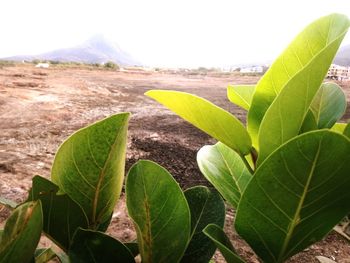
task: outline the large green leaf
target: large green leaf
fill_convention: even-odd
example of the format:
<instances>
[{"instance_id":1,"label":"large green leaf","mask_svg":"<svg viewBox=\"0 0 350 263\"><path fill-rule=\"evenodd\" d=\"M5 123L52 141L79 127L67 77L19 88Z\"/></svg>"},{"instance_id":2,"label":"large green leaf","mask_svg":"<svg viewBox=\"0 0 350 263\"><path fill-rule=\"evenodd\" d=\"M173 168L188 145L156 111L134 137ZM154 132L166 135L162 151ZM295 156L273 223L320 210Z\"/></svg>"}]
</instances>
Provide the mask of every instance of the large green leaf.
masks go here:
<instances>
[{"instance_id":1,"label":"large green leaf","mask_svg":"<svg viewBox=\"0 0 350 263\"><path fill-rule=\"evenodd\" d=\"M324 237L350 210L350 142L344 135L326 130L320 130L303 134L291 140L279 148L266 159L257 170L247 187L242 197L238 207L235 224L236 230L251 246L258 255L266 262L281 262Z\"/></svg>"},{"instance_id":2,"label":"large green leaf","mask_svg":"<svg viewBox=\"0 0 350 263\"><path fill-rule=\"evenodd\" d=\"M216 245L227 262L228 263L244 263L244 262L237 254L234 248L229 239L226 235L222 229L222 227L220 227L214 224L209 224L203 231L205 235L207 235L214 243Z\"/></svg>"},{"instance_id":3,"label":"large green leaf","mask_svg":"<svg viewBox=\"0 0 350 263\"><path fill-rule=\"evenodd\" d=\"M152 90L144 93L170 109L184 119L216 139L220 141L239 153L241 155L245 155L249 153L251 148L251 140L249 135L242 123L238 119L228 112L204 99L188 93L174 91L156 90Z\"/></svg>"},{"instance_id":4,"label":"large green leaf","mask_svg":"<svg viewBox=\"0 0 350 263\"><path fill-rule=\"evenodd\" d=\"M345 112L347 105L345 95L341 88L337 84L333 83L324 83L320 88L316 94L314 98L310 107L313 113L316 118L317 125L319 129L326 128L330 128L342 117Z\"/></svg>"},{"instance_id":5,"label":"large green leaf","mask_svg":"<svg viewBox=\"0 0 350 263\"><path fill-rule=\"evenodd\" d=\"M126 199L129 216L133 219L137 233L140 254L143 263L160 262L179 262L183 255L187 246L189 240L191 228L190 221L190 211L185 197L178 184L168 172L162 167L150 161L138 161L130 170L126 179Z\"/></svg>"},{"instance_id":6,"label":"large green leaf","mask_svg":"<svg viewBox=\"0 0 350 263\"><path fill-rule=\"evenodd\" d=\"M266 112L261 124L259 132L259 152L258 165L271 153L282 144L299 134L301 128L312 101L322 83L324 78L344 35L342 35L328 45L320 52L300 71L295 75L290 80L284 87Z\"/></svg>"},{"instance_id":7,"label":"large green leaf","mask_svg":"<svg viewBox=\"0 0 350 263\"><path fill-rule=\"evenodd\" d=\"M68 138L60 147L57 153L53 164L51 176L53 182L57 184L59 188L82 207L89 220L90 228L97 229L99 225L107 221L112 213L121 191L124 177L127 126L129 113L121 113L105 119L78 131Z\"/></svg>"},{"instance_id":8,"label":"large green leaf","mask_svg":"<svg viewBox=\"0 0 350 263\"><path fill-rule=\"evenodd\" d=\"M134 258L129 249L117 240L101 232L89 230L78 228L73 238L73 241L69 251L69 257L72 263L112 263L116 262L129 263L135 262Z\"/></svg>"},{"instance_id":9,"label":"large green leaf","mask_svg":"<svg viewBox=\"0 0 350 263\"><path fill-rule=\"evenodd\" d=\"M31 262L41 235L43 222L41 205L40 200L36 202L28 202L23 204L16 208L6 222L0 241L0 263L6 263Z\"/></svg>"},{"instance_id":10,"label":"large green leaf","mask_svg":"<svg viewBox=\"0 0 350 263\"><path fill-rule=\"evenodd\" d=\"M248 115L248 130L252 138L254 147L258 147L258 143L257 139L260 125L267 110L285 85L301 71L304 71L306 67L310 68L309 64L312 63L317 69L312 71L303 78L303 82L297 83L300 85L297 89L301 89L310 82L314 82L314 78L318 79L323 78L349 26L349 21L346 16L338 14L333 14L317 20L304 29L291 43L287 48L275 61L263 77L259 81L256 88ZM305 94L287 94L293 97L288 98L291 102L299 100L301 101L305 100ZM309 94L306 99L312 99L313 95ZM282 101L279 102L284 106ZM289 110L293 111L294 107Z\"/></svg>"},{"instance_id":11,"label":"large green leaf","mask_svg":"<svg viewBox=\"0 0 350 263\"><path fill-rule=\"evenodd\" d=\"M88 226L88 221L84 212L80 206L76 203L67 195L57 195L58 190L59 190L57 186L48 180L39 176L34 176L33 181L32 188L30 192L30 200L36 200L40 199L42 204L43 216L44 222L43 229L47 236L51 239L61 248L67 252L68 249L75 231L78 227L87 228Z\"/></svg>"},{"instance_id":12,"label":"large green leaf","mask_svg":"<svg viewBox=\"0 0 350 263\"><path fill-rule=\"evenodd\" d=\"M227 91L227 95L230 101L235 104L246 110L249 110L255 89L255 85L229 85Z\"/></svg>"},{"instance_id":13,"label":"large green leaf","mask_svg":"<svg viewBox=\"0 0 350 263\"><path fill-rule=\"evenodd\" d=\"M212 257L216 249L216 247L208 237L203 233L203 229L209 224L216 224L222 228L224 226L225 216L225 205L219 193L214 190L210 190L206 187L202 186L197 186L187 189L184 193L190 209L191 215L191 233L190 242L181 261L181 262L185 263L189 262L194 263L207 263Z\"/></svg>"},{"instance_id":14,"label":"large green leaf","mask_svg":"<svg viewBox=\"0 0 350 263\"><path fill-rule=\"evenodd\" d=\"M206 178L221 194L233 207L237 207L240 197L249 181L252 176L246 167L241 158L236 152L221 143L210 146L205 146L201 148L197 155L197 163L202 173Z\"/></svg>"}]
</instances>

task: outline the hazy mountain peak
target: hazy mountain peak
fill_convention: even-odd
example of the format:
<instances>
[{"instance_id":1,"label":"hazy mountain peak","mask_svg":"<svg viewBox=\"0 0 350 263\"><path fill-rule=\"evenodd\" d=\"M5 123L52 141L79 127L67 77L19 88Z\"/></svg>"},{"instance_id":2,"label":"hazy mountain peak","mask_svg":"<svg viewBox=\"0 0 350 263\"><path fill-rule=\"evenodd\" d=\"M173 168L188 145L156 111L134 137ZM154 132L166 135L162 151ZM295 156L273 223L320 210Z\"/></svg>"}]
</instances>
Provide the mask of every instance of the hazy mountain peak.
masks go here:
<instances>
[{"instance_id":1,"label":"hazy mountain peak","mask_svg":"<svg viewBox=\"0 0 350 263\"><path fill-rule=\"evenodd\" d=\"M60 61L65 62L70 61L86 63L103 63L108 61L112 61L122 66L128 66L141 65L141 63L139 62L129 54L121 49L118 44L109 39L105 35L99 34L93 36L80 45L76 46L76 47L60 49L45 53L32 56L17 56L5 59L14 60L31 60L36 59L45 60Z\"/></svg>"}]
</instances>

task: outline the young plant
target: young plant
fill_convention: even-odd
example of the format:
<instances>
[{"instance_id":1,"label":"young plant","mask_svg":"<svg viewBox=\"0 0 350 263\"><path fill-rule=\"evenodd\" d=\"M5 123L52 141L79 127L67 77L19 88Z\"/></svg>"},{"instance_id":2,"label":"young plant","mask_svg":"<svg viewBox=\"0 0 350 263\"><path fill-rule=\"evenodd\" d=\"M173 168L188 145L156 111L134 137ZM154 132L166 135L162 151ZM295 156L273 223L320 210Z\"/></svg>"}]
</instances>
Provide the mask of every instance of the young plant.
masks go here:
<instances>
[{"instance_id":1,"label":"young plant","mask_svg":"<svg viewBox=\"0 0 350 263\"><path fill-rule=\"evenodd\" d=\"M140 161L132 167L127 178L126 188L128 210L137 230L137 243L123 243L104 233L110 223L115 204L120 194L124 176L126 135L129 113L123 113L112 116L80 130L69 137L59 148L52 167L51 181L39 176L33 177L33 181L27 202L17 208L7 222L4 230L0 232L0 262L47 262L56 256L62 262L135 262L135 257L139 254L143 262L209 262L217 248L202 231L209 223L223 227L225 216L225 205L219 193L204 186L193 187L183 192L170 174L164 168L150 161ZM36 249L42 230L63 252L49 248ZM0 202L10 207L15 207L12 201L1 198Z\"/></svg>"},{"instance_id":2,"label":"young plant","mask_svg":"<svg viewBox=\"0 0 350 263\"><path fill-rule=\"evenodd\" d=\"M236 117L206 100L190 94L176 91L152 90L145 94L164 105L192 124L218 140L217 144L203 147L198 153L197 160L202 173L237 211L234 225L237 231L248 243L264 262L282 262L325 236L350 210L350 176L350 153L349 126L335 123L344 115L346 104L345 96L340 87L333 83L323 83L328 69L350 25L348 18L339 14L333 14L317 20L304 29L275 61L256 86L229 86L227 95L231 101L244 109L248 110L247 129ZM243 262L236 253L220 227L209 225L204 231L215 243L228 262Z\"/></svg>"}]
</instances>

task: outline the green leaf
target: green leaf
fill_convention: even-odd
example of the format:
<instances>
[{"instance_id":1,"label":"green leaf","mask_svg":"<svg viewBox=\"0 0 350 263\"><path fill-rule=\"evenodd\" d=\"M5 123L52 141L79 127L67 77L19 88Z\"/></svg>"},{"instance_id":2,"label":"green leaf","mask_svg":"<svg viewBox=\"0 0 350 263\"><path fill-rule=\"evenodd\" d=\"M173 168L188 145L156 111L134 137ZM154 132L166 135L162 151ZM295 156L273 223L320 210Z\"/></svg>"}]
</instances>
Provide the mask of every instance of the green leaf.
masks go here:
<instances>
[{"instance_id":1,"label":"green leaf","mask_svg":"<svg viewBox=\"0 0 350 263\"><path fill-rule=\"evenodd\" d=\"M270 154L282 144L299 134L301 128L312 101L315 95L322 83L324 78L344 35L341 34L321 51L301 70L295 75L290 80L284 87L266 112L261 124L259 132L259 156L257 166ZM340 22L336 20L332 24L336 25Z\"/></svg>"},{"instance_id":2,"label":"green leaf","mask_svg":"<svg viewBox=\"0 0 350 263\"><path fill-rule=\"evenodd\" d=\"M76 203L67 195L56 195L60 188L45 178L36 175L33 179L30 200L41 200L43 213L44 222L43 229L47 236L61 248L66 251L67 251L70 245L71 241L76 229L80 227L88 228L88 221L81 207Z\"/></svg>"},{"instance_id":3,"label":"green leaf","mask_svg":"<svg viewBox=\"0 0 350 263\"><path fill-rule=\"evenodd\" d=\"M42 213L40 200L37 202L28 202L21 205L16 208L6 222L5 227L1 236L0 245L0 263L16 263L21 262L25 263L31 261L40 238L42 229Z\"/></svg>"},{"instance_id":4,"label":"green leaf","mask_svg":"<svg viewBox=\"0 0 350 263\"><path fill-rule=\"evenodd\" d=\"M197 155L197 163L202 173L206 178L234 208L236 208L240 199L241 195L252 176L246 167L241 158L236 152L221 143L210 146L205 146L201 148Z\"/></svg>"},{"instance_id":5,"label":"green leaf","mask_svg":"<svg viewBox=\"0 0 350 263\"><path fill-rule=\"evenodd\" d=\"M337 132L343 134L344 131L347 124L345 123L335 123L331 129L332 131Z\"/></svg>"},{"instance_id":6,"label":"green leaf","mask_svg":"<svg viewBox=\"0 0 350 263\"><path fill-rule=\"evenodd\" d=\"M258 134L261 123L267 111L272 103L280 92L295 76L299 74L300 78L299 83L294 80L294 85L300 84L297 88L299 90L306 90L301 88L314 82L319 82L319 78L323 79L336 52L341 41L346 33L349 26L349 21L346 16L338 14L333 14L322 18L315 21L303 30L291 43L287 48L276 60L263 77L259 81L256 88L248 115L248 130L253 140L253 146L258 148ZM301 92L297 94L288 94L282 96L285 98L290 95L288 106L285 106L280 99L278 103L288 108L295 101L311 100L313 96L309 93L307 97ZM301 79L300 72L306 70L309 74L302 73L306 76ZM317 69L311 70L309 64L313 64ZM287 109L293 111L294 107Z\"/></svg>"},{"instance_id":7,"label":"green leaf","mask_svg":"<svg viewBox=\"0 0 350 263\"><path fill-rule=\"evenodd\" d=\"M255 85L229 85L227 91L227 95L230 101L235 104L246 110L249 110L255 89Z\"/></svg>"},{"instance_id":8,"label":"green leaf","mask_svg":"<svg viewBox=\"0 0 350 263\"><path fill-rule=\"evenodd\" d=\"M343 132L343 134L349 138L350 140L350 121L346 126Z\"/></svg>"},{"instance_id":9,"label":"green leaf","mask_svg":"<svg viewBox=\"0 0 350 263\"><path fill-rule=\"evenodd\" d=\"M130 251L133 256L135 257L139 254L139 250L137 242L130 242L126 243L123 243Z\"/></svg>"},{"instance_id":10,"label":"green leaf","mask_svg":"<svg viewBox=\"0 0 350 263\"><path fill-rule=\"evenodd\" d=\"M326 128L330 128L342 117L345 112L347 105L345 95L341 88L337 84L333 83L323 83L314 98L310 107L313 113L316 118L317 125L319 129Z\"/></svg>"},{"instance_id":11,"label":"green leaf","mask_svg":"<svg viewBox=\"0 0 350 263\"><path fill-rule=\"evenodd\" d=\"M299 132L299 134L301 134L310 131L315 130L319 129L318 128L315 116L314 115L311 110L309 110L306 115L301 128Z\"/></svg>"},{"instance_id":12,"label":"green leaf","mask_svg":"<svg viewBox=\"0 0 350 263\"><path fill-rule=\"evenodd\" d=\"M218 226L214 224L209 224L203 231L205 235L207 235L215 244L218 248L225 259L228 263L244 263L244 261L238 256L231 243L229 239L224 232L221 227Z\"/></svg>"},{"instance_id":13,"label":"green leaf","mask_svg":"<svg viewBox=\"0 0 350 263\"><path fill-rule=\"evenodd\" d=\"M194 263L207 263L212 257L215 252L216 247L208 237L203 233L203 229L209 224L212 223L223 227L225 219L225 205L219 193L214 190L210 190L206 187L202 186L196 186L186 190L184 193L190 209L191 215L191 233L190 242L181 261L181 262L185 263L189 262Z\"/></svg>"},{"instance_id":14,"label":"green leaf","mask_svg":"<svg viewBox=\"0 0 350 263\"><path fill-rule=\"evenodd\" d=\"M108 228L110 224L112 219L113 213L108 217L108 219L100 224L96 230L102 232L106 232L106 231Z\"/></svg>"},{"instance_id":15,"label":"green leaf","mask_svg":"<svg viewBox=\"0 0 350 263\"><path fill-rule=\"evenodd\" d=\"M152 90L145 93L148 96L154 99L165 106L196 127L200 129L219 141L220 141L239 153L241 155L245 155L249 153L251 148L251 140L249 135L242 123L238 119L228 112L204 99L188 93L174 91L156 90Z\"/></svg>"},{"instance_id":16,"label":"green leaf","mask_svg":"<svg viewBox=\"0 0 350 263\"><path fill-rule=\"evenodd\" d=\"M291 140L279 148L266 159L257 170L247 187L242 197L238 207L235 224L236 230L250 245L259 256L266 262L283 262L288 258L324 237L350 210L350 179L349 175L350 169L350 142L344 135L326 130L320 130L303 134Z\"/></svg>"},{"instance_id":17,"label":"green leaf","mask_svg":"<svg viewBox=\"0 0 350 263\"><path fill-rule=\"evenodd\" d=\"M44 263L48 262L56 257L56 253L50 248L46 248L44 249L37 249L35 253L35 263Z\"/></svg>"},{"instance_id":18,"label":"green leaf","mask_svg":"<svg viewBox=\"0 0 350 263\"><path fill-rule=\"evenodd\" d=\"M129 113L121 113L105 119L78 131L69 137L60 147L57 153L53 164L51 176L53 182L57 184L59 188L82 207L89 221L90 228L97 229L99 225L108 220L120 195L124 177L127 126Z\"/></svg>"},{"instance_id":19,"label":"green leaf","mask_svg":"<svg viewBox=\"0 0 350 263\"><path fill-rule=\"evenodd\" d=\"M107 263L118 262L129 263L135 262L134 258L129 249L125 246L119 241L101 232L100 232L78 228L74 236L72 244L69 251L69 257L72 263Z\"/></svg>"},{"instance_id":20,"label":"green leaf","mask_svg":"<svg viewBox=\"0 0 350 263\"><path fill-rule=\"evenodd\" d=\"M169 172L162 167L150 161L138 161L130 170L126 179L126 201L129 215L133 220L137 232L137 236L142 262L146 263L157 262L179 262L183 255L187 246L189 240L191 228L190 221L190 211L185 197L179 186Z\"/></svg>"}]
</instances>

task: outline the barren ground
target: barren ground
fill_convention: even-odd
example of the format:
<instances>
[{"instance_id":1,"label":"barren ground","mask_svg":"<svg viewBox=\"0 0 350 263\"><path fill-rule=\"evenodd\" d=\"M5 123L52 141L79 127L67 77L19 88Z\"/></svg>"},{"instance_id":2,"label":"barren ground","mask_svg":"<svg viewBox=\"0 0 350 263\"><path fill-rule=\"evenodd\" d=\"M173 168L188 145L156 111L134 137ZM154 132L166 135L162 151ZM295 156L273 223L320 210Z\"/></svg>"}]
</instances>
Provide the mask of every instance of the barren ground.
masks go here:
<instances>
[{"instance_id":1,"label":"barren ground","mask_svg":"<svg viewBox=\"0 0 350 263\"><path fill-rule=\"evenodd\" d=\"M197 151L205 144L211 144L215 141L182 120L161 106L143 95L149 89L174 89L199 95L232 112L241 120L245 122L245 112L231 104L226 97L226 88L228 84L255 84L259 77L212 73L206 75L185 73L130 71L121 72L99 70L86 68L62 68L36 69L32 65L24 66L6 67L0 70L0 196L19 202L25 200L31 184L31 178L37 174L49 178L54 155L58 147L69 134L86 125L112 114L127 111L132 113L129 128L126 170L139 159L148 159L158 162L172 173L183 189L200 184L208 185L198 170L195 159ZM340 262L350 262L350 247L348 242L335 232L331 232L326 238L293 258L288 262L318 262L314 256L322 255ZM124 194L116 207L109 233L123 241L133 240L136 236L131 222L126 213ZM237 235L231 227L235 212L229 209L226 222L226 229L238 251L248 262L258 262L249 248ZM0 227L10 213L7 209L0 206ZM350 102L350 85L341 84ZM223 262L221 255L216 253L215 258L216 262ZM346 119L350 116L348 108Z\"/></svg>"}]
</instances>

